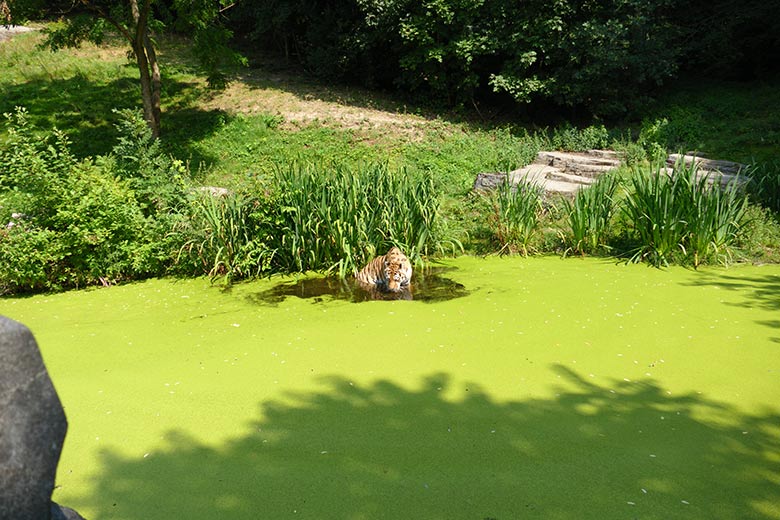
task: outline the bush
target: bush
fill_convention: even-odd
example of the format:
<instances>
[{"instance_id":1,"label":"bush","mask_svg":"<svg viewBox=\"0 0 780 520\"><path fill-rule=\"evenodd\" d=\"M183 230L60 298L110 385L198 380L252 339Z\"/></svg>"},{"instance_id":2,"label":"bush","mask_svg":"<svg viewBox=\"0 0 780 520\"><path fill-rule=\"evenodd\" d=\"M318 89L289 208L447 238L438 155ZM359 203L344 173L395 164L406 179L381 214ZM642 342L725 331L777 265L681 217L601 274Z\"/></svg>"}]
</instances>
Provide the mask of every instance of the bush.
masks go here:
<instances>
[{"instance_id":1,"label":"bush","mask_svg":"<svg viewBox=\"0 0 780 520\"><path fill-rule=\"evenodd\" d=\"M165 232L154 223L153 214L147 217L131 186L131 181L118 177L116 161L110 157L77 160L70 152L68 138L56 130L42 140L33 134L24 109L17 109L16 114L6 114L8 136L0 149L0 221L9 223L2 237L2 257L19 266L1 273L3 290L11 292L19 290L50 290L96 283L105 284L160 272L165 256L154 245L158 237L149 231ZM36 252L30 253L30 244L35 244Z\"/></svg>"},{"instance_id":2,"label":"bush","mask_svg":"<svg viewBox=\"0 0 780 520\"><path fill-rule=\"evenodd\" d=\"M562 151L581 152L596 149L603 149L608 147L611 141L610 135L606 128L602 125L596 126L590 126L580 129L568 125L553 129L551 136L548 131L546 136L547 146L553 149Z\"/></svg>"}]
</instances>

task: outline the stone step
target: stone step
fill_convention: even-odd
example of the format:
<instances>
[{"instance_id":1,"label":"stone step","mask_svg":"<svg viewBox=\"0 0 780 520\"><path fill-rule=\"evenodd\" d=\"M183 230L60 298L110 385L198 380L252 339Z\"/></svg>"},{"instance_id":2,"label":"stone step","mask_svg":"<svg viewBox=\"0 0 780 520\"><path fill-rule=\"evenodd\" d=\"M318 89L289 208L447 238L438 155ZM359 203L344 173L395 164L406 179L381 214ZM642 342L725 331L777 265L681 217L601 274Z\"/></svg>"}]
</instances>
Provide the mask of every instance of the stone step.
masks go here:
<instances>
[{"instance_id":1,"label":"stone step","mask_svg":"<svg viewBox=\"0 0 780 520\"><path fill-rule=\"evenodd\" d=\"M592 149L587 151L587 154L595 157L599 157L605 159L609 159L613 161L616 161L618 166L620 163L620 158L617 152L612 150L606 150Z\"/></svg>"},{"instance_id":2,"label":"stone step","mask_svg":"<svg viewBox=\"0 0 780 520\"><path fill-rule=\"evenodd\" d=\"M558 169L550 166L536 164L532 164L508 173L513 184L516 184L521 181L532 183L541 183L551 175L557 172L561 172Z\"/></svg>"},{"instance_id":3,"label":"stone step","mask_svg":"<svg viewBox=\"0 0 780 520\"><path fill-rule=\"evenodd\" d=\"M671 154L667 157L666 164L673 168L679 161L688 166L694 164L701 170L716 171L725 174L735 175L745 170L747 166L743 164L731 161L708 159L696 154Z\"/></svg>"},{"instance_id":4,"label":"stone step","mask_svg":"<svg viewBox=\"0 0 780 520\"><path fill-rule=\"evenodd\" d=\"M546 193L574 196L585 184L581 184L562 181L550 179L546 179L543 184L543 187Z\"/></svg>"},{"instance_id":5,"label":"stone step","mask_svg":"<svg viewBox=\"0 0 780 520\"><path fill-rule=\"evenodd\" d=\"M559 170L555 169L556 170L549 173L548 172L547 179L584 185L589 185L595 182L598 179L595 177L573 174L563 172Z\"/></svg>"},{"instance_id":6,"label":"stone step","mask_svg":"<svg viewBox=\"0 0 780 520\"><path fill-rule=\"evenodd\" d=\"M542 164L555 167L567 173L591 177L596 177L619 166L620 162L617 158L601 157L595 157L579 153L555 152L549 152L541 151L537 156L535 163Z\"/></svg>"},{"instance_id":7,"label":"stone step","mask_svg":"<svg viewBox=\"0 0 780 520\"><path fill-rule=\"evenodd\" d=\"M733 183L743 185L749 181L748 176L741 176L734 174L723 173L717 170L698 169L696 175L697 179L701 179L706 175L708 184L712 185L717 182L723 189ZM665 173L666 175L671 177L675 170L672 166L668 166L661 168L660 172Z\"/></svg>"}]
</instances>

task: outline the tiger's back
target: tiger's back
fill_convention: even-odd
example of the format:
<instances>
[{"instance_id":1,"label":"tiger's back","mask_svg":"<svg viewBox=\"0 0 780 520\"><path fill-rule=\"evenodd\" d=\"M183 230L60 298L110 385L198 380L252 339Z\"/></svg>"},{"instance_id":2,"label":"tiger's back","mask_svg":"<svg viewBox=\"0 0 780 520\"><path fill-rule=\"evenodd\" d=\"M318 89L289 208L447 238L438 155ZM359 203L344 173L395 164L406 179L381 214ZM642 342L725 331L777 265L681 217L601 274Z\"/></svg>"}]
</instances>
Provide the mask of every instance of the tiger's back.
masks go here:
<instances>
[{"instance_id":1,"label":"tiger's back","mask_svg":"<svg viewBox=\"0 0 780 520\"><path fill-rule=\"evenodd\" d=\"M361 283L378 287L393 292L398 292L409 286L412 275L412 269L410 261L402 251L397 247L392 247L387 254L375 258L366 265L361 271L356 274L356 280Z\"/></svg>"}]
</instances>

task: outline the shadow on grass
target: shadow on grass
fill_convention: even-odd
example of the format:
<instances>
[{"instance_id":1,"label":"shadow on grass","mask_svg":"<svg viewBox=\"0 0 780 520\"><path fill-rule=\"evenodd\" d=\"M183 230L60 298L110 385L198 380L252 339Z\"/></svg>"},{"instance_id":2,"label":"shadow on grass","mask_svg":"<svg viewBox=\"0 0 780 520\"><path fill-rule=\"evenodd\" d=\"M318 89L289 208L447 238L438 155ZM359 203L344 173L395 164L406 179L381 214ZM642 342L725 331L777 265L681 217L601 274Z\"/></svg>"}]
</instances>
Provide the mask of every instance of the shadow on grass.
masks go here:
<instances>
[{"instance_id":1,"label":"shadow on grass","mask_svg":"<svg viewBox=\"0 0 780 520\"><path fill-rule=\"evenodd\" d=\"M285 402L260 402L260 419L248 424L245 433L214 449L180 431L168 432L167 447L144 458L133 458L105 449L90 497L74 507L92 504L100 518L144 519L285 518L338 519L518 519L523 518L768 519L780 516L780 469L776 458L780 450L780 417L774 410L751 416L700 395L671 395L651 379L639 382L611 381L599 386L560 366L554 368L565 384L554 399L524 398L506 402L494 400L474 383L454 390L447 374L430 375L413 391L385 379L362 387L342 377L323 377L321 391L285 395ZM459 390L464 397L455 401L443 398L446 391Z\"/></svg>"},{"instance_id":2,"label":"shadow on grass","mask_svg":"<svg viewBox=\"0 0 780 520\"><path fill-rule=\"evenodd\" d=\"M267 89L284 91L302 100L315 100L354 108L379 110L401 115L413 114L427 121L442 120L451 123L464 125L474 130L490 130L518 124L517 114L523 111L522 107L506 102L503 96L499 96L505 103L485 103L457 108L450 107L442 100L429 96L421 96L396 90L365 87L358 82L334 81L319 78L305 71L304 67L292 62L287 62L281 57L261 51L244 49L244 53L249 57L250 67L239 72L236 78L252 89Z\"/></svg>"},{"instance_id":3,"label":"shadow on grass","mask_svg":"<svg viewBox=\"0 0 780 520\"><path fill-rule=\"evenodd\" d=\"M0 97L0 113L13 112L16 106L23 106L27 109L30 121L38 130L49 131L56 127L65 131L72 142L72 151L79 157L103 155L109 153L116 144L118 135L115 125L118 119L113 109L140 109L141 103L138 80L130 77L116 79L109 82L92 81L84 75L77 74L67 79L34 79L21 83L4 87L4 95ZM197 108L202 91L197 84L163 77L163 104L168 100L175 100L175 106L163 106L161 131L164 144L181 159L188 159L192 164L211 163L214 159L192 145L216 132L226 119L225 113L218 110L204 110Z\"/></svg>"}]
</instances>

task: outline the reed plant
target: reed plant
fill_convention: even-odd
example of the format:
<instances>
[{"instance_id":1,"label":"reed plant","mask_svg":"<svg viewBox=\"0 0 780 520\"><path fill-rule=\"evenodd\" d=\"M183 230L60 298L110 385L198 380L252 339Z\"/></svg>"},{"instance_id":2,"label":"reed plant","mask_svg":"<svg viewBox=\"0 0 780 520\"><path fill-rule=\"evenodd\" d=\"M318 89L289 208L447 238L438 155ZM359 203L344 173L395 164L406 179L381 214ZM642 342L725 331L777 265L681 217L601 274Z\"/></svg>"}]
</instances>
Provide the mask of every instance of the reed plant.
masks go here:
<instances>
[{"instance_id":1,"label":"reed plant","mask_svg":"<svg viewBox=\"0 0 780 520\"><path fill-rule=\"evenodd\" d=\"M755 202L769 209L777 214L780 214L780 161L769 162L754 164L748 167L747 175L750 179L749 188L751 196Z\"/></svg>"},{"instance_id":2,"label":"reed plant","mask_svg":"<svg viewBox=\"0 0 780 520\"><path fill-rule=\"evenodd\" d=\"M492 212L490 218L495 238L500 246L499 254L508 253L520 253L526 257L532 249L531 244L533 239L538 231L540 218L543 210L542 201L543 189L539 184L521 182L515 185L507 176L490 197Z\"/></svg>"},{"instance_id":3,"label":"reed plant","mask_svg":"<svg viewBox=\"0 0 780 520\"><path fill-rule=\"evenodd\" d=\"M567 253L571 251L581 254L595 253L601 249L609 249L608 240L612 227L612 222L616 207L616 193L620 182L617 176L609 173L602 176L593 184L578 191L573 200L566 198L561 198L568 228L565 232L565 239L568 244Z\"/></svg>"},{"instance_id":4,"label":"reed plant","mask_svg":"<svg viewBox=\"0 0 780 520\"><path fill-rule=\"evenodd\" d=\"M179 251L177 263L189 265L189 270L201 270L213 279L223 278L228 285L235 279L257 276L269 269L274 252L259 240L263 236L253 215L253 209L259 202L250 197L237 193L217 194L204 191L197 195L191 205L191 216L183 223L188 229L178 231L188 237Z\"/></svg>"},{"instance_id":5,"label":"reed plant","mask_svg":"<svg viewBox=\"0 0 780 520\"><path fill-rule=\"evenodd\" d=\"M458 248L461 244L455 239L446 237L439 216L439 201L434 188L433 179L426 174L414 175L404 170L390 171L386 164L372 164L357 168L336 165L328 168L318 168L310 165L292 164L278 171L276 180L281 212L281 223L273 243L276 253L274 264L280 271L299 272L310 270L331 272L343 277L359 269L370 258L384 253L393 245L400 247L414 263L421 263L422 257L437 252L443 252L447 246Z\"/></svg>"},{"instance_id":6,"label":"reed plant","mask_svg":"<svg viewBox=\"0 0 780 520\"><path fill-rule=\"evenodd\" d=\"M665 266L677 260L697 266L704 262L714 260L726 262L730 259L731 246L735 244L740 227L744 223L748 199L736 181L722 187L720 179L698 173L696 165L686 165L679 163L669 172L659 167L649 173L638 171L631 179L631 189L627 195L623 208L624 213L631 225L639 245L633 250L632 261L646 260L656 266Z\"/></svg>"}]
</instances>

